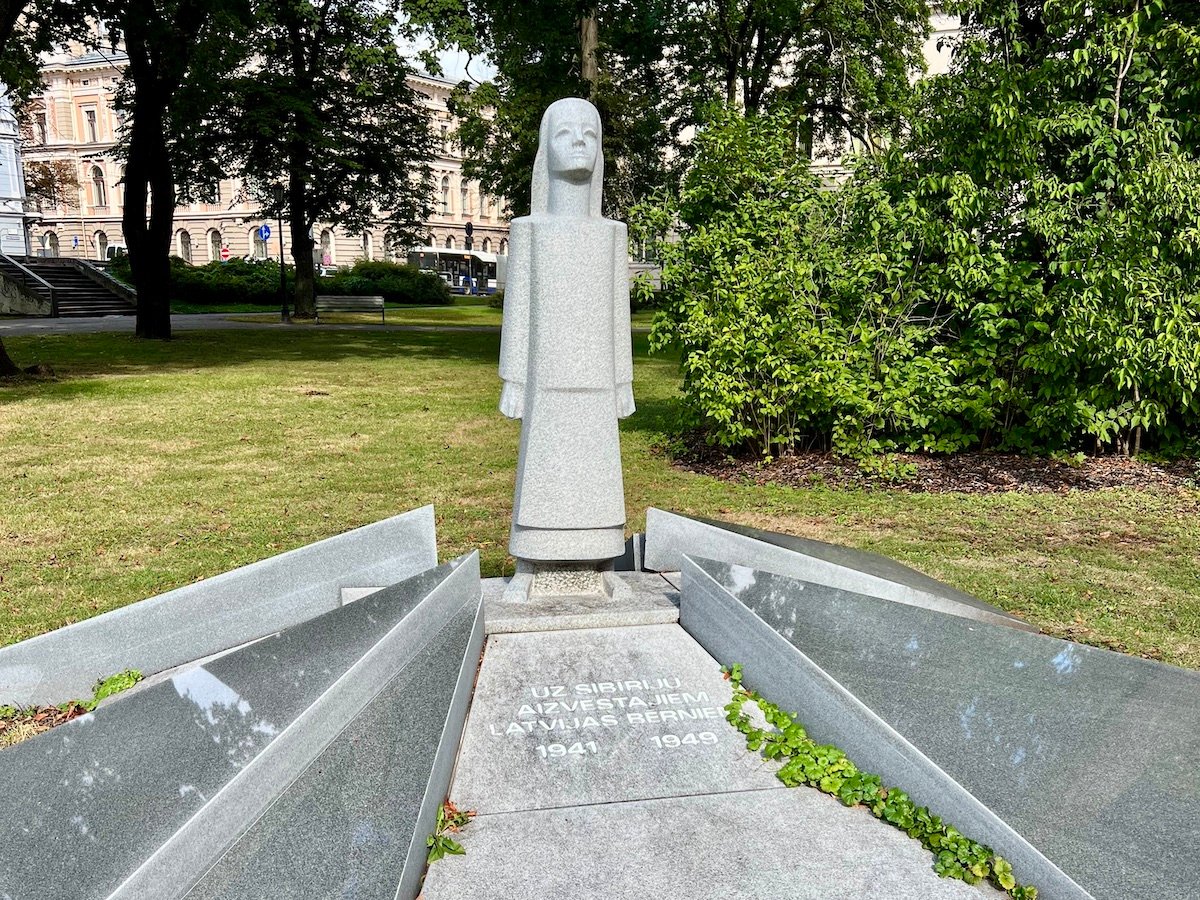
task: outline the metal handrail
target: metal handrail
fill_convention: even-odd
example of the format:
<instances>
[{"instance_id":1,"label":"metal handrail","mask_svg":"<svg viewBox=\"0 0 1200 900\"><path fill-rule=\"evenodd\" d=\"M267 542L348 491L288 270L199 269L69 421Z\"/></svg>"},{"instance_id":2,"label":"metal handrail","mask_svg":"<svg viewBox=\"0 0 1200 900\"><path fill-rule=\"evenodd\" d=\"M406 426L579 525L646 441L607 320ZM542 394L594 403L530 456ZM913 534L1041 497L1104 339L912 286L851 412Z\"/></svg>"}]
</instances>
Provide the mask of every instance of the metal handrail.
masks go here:
<instances>
[{"instance_id":1,"label":"metal handrail","mask_svg":"<svg viewBox=\"0 0 1200 900\"><path fill-rule=\"evenodd\" d=\"M52 307L52 316L57 316L57 300L54 286L15 259L6 254L0 253L0 259L12 266L16 267L22 274L22 285L28 289L29 278L41 285L45 290Z\"/></svg>"},{"instance_id":2,"label":"metal handrail","mask_svg":"<svg viewBox=\"0 0 1200 900\"><path fill-rule=\"evenodd\" d=\"M83 272L94 281L102 284L136 305L137 294L136 289L117 278L103 268L94 264L92 260L78 259L71 260L77 264L78 269Z\"/></svg>"}]
</instances>

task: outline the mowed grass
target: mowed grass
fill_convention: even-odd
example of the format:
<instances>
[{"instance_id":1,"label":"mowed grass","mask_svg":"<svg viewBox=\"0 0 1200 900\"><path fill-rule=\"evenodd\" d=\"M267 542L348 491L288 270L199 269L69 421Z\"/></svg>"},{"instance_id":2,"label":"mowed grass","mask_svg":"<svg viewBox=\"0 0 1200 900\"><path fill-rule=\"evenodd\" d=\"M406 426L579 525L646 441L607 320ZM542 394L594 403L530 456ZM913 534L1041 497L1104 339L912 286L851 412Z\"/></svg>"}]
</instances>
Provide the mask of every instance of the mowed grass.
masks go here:
<instances>
[{"instance_id":1,"label":"mowed grass","mask_svg":"<svg viewBox=\"0 0 1200 900\"><path fill-rule=\"evenodd\" d=\"M443 559L478 548L488 576L513 572L506 550L519 425L498 414L497 333L375 331L304 328L265 331L183 332L171 343L140 342L126 335L44 336L5 340L19 364L49 363L58 379L0 387L0 645L18 640L427 503L435 504ZM644 336L635 337L637 413L622 425L625 483L631 530L642 528L647 505L724 519L882 552L1033 621L1049 633L1200 668L1200 492L1125 490L1065 494L941 495L764 486L720 481L677 469L656 449L672 431L678 407L676 360L647 356Z\"/></svg>"},{"instance_id":2,"label":"mowed grass","mask_svg":"<svg viewBox=\"0 0 1200 900\"><path fill-rule=\"evenodd\" d=\"M499 328L502 321L502 311L482 305L457 305L445 307L387 307L385 325L444 326L485 326ZM328 324L348 324L381 325L381 316L376 313L333 313L322 315L320 325L310 321L297 321L292 324L297 328L318 328ZM654 313L650 310L641 310L632 315L633 328L650 328ZM270 323L279 322L279 314L246 316L247 321Z\"/></svg>"}]
</instances>

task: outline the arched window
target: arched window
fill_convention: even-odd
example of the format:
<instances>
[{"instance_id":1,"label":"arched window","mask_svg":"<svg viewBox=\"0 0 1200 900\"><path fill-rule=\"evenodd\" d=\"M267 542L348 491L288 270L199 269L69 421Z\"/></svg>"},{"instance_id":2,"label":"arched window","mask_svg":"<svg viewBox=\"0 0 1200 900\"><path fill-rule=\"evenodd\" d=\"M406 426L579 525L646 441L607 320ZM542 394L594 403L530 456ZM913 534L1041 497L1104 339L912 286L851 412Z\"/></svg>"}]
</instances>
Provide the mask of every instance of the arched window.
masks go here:
<instances>
[{"instance_id":1,"label":"arched window","mask_svg":"<svg viewBox=\"0 0 1200 900\"><path fill-rule=\"evenodd\" d=\"M460 201L461 199L460 211L463 216L469 216L471 213L469 194L469 188L467 182L462 182L460 189Z\"/></svg>"},{"instance_id":2,"label":"arched window","mask_svg":"<svg viewBox=\"0 0 1200 900\"><path fill-rule=\"evenodd\" d=\"M126 166L121 166L119 179L114 186L114 198L119 208L123 209L126 192Z\"/></svg>"},{"instance_id":3,"label":"arched window","mask_svg":"<svg viewBox=\"0 0 1200 900\"><path fill-rule=\"evenodd\" d=\"M220 261L221 257L221 251L223 244L221 233L218 229L211 229L208 234L210 262Z\"/></svg>"},{"instance_id":4,"label":"arched window","mask_svg":"<svg viewBox=\"0 0 1200 900\"><path fill-rule=\"evenodd\" d=\"M453 236L446 237L445 245L446 249L455 249L455 240Z\"/></svg>"},{"instance_id":5,"label":"arched window","mask_svg":"<svg viewBox=\"0 0 1200 900\"><path fill-rule=\"evenodd\" d=\"M490 252L490 238L484 238L482 242L481 248L483 252Z\"/></svg>"},{"instance_id":6,"label":"arched window","mask_svg":"<svg viewBox=\"0 0 1200 900\"><path fill-rule=\"evenodd\" d=\"M328 266L335 265L334 246L332 233L330 229L325 229L321 231L320 238L321 265Z\"/></svg>"},{"instance_id":7,"label":"arched window","mask_svg":"<svg viewBox=\"0 0 1200 900\"><path fill-rule=\"evenodd\" d=\"M442 215L450 215L450 181L449 176L443 176L441 183L441 193Z\"/></svg>"},{"instance_id":8,"label":"arched window","mask_svg":"<svg viewBox=\"0 0 1200 900\"><path fill-rule=\"evenodd\" d=\"M373 255L372 236L370 232L364 232L362 235L362 248L363 258L367 260L373 260Z\"/></svg>"},{"instance_id":9,"label":"arched window","mask_svg":"<svg viewBox=\"0 0 1200 900\"><path fill-rule=\"evenodd\" d=\"M258 259L267 259L267 248L266 243L261 237L258 226L250 230L250 238L253 258Z\"/></svg>"},{"instance_id":10,"label":"arched window","mask_svg":"<svg viewBox=\"0 0 1200 900\"><path fill-rule=\"evenodd\" d=\"M56 233L52 231L48 231L42 234L41 238L43 253L42 255L48 257L57 257L59 254L59 239Z\"/></svg>"},{"instance_id":11,"label":"arched window","mask_svg":"<svg viewBox=\"0 0 1200 900\"><path fill-rule=\"evenodd\" d=\"M507 239L501 239L500 241L498 254L502 255L506 255L507 251Z\"/></svg>"},{"instance_id":12,"label":"arched window","mask_svg":"<svg viewBox=\"0 0 1200 900\"><path fill-rule=\"evenodd\" d=\"M93 243L97 254L97 258L102 260L107 258L108 240L106 233L102 231L96 231L93 237Z\"/></svg>"},{"instance_id":13,"label":"arched window","mask_svg":"<svg viewBox=\"0 0 1200 900\"><path fill-rule=\"evenodd\" d=\"M100 167L94 165L91 170L91 179L93 187L93 195L94 205L98 207L103 207L107 206L107 191L104 179L104 174Z\"/></svg>"},{"instance_id":14,"label":"arched window","mask_svg":"<svg viewBox=\"0 0 1200 900\"><path fill-rule=\"evenodd\" d=\"M189 264L193 263L192 254L192 242L189 232L185 230L181 230L178 234L178 249L179 255L183 260Z\"/></svg>"}]
</instances>

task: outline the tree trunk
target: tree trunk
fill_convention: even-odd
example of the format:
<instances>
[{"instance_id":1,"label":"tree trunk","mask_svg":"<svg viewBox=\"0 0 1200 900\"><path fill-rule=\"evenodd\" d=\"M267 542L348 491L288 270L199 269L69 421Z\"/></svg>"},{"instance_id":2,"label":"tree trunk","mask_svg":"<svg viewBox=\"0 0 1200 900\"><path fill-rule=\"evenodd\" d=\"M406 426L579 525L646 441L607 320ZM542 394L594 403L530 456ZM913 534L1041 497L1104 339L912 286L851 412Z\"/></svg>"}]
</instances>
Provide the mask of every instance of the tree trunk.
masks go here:
<instances>
[{"instance_id":1,"label":"tree trunk","mask_svg":"<svg viewBox=\"0 0 1200 900\"><path fill-rule=\"evenodd\" d=\"M294 317L308 319L315 318L315 277L313 251L314 243L311 233L312 224L307 209L307 199L303 165L293 165L289 177L289 210L293 260L295 268L294 305Z\"/></svg>"},{"instance_id":2,"label":"tree trunk","mask_svg":"<svg viewBox=\"0 0 1200 900\"><path fill-rule=\"evenodd\" d=\"M14 362L8 354L3 344L3 340L0 340L0 378L7 377L11 377L20 374L21 370Z\"/></svg>"},{"instance_id":3,"label":"tree trunk","mask_svg":"<svg viewBox=\"0 0 1200 900\"><path fill-rule=\"evenodd\" d=\"M599 79L599 74L597 54L598 48L598 23L594 7L583 13L580 19L580 52L582 75L583 80L589 84L589 97L594 98L597 92Z\"/></svg>"},{"instance_id":4,"label":"tree trunk","mask_svg":"<svg viewBox=\"0 0 1200 900\"><path fill-rule=\"evenodd\" d=\"M127 34L127 47L135 88L128 160L125 173L126 193L122 222L137 299L136 336L143 338L167 340L171 339L169 254L174 211L175 189L165 125L168 94L161 87L145 44L139 35ZM151 205L149 220L146 215L147 198Z\"/></svg>"}]
</instances>

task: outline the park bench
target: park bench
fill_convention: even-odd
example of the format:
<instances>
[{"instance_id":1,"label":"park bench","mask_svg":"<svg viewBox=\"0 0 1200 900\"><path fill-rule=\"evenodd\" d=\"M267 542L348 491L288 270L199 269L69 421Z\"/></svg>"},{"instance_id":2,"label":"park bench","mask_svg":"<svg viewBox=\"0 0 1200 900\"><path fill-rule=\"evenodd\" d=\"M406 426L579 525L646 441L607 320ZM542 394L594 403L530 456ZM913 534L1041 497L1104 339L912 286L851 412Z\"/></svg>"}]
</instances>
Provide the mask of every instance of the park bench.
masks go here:
<instances>
[{"instance_id":1,"label":"park bench","mask_svg":"<svg viewBox=\"0 0 1200 900\"><path fill-rule=\"evenodd\" d=\"M315 299L316 321L319 322L322 313L347 312L379 312L381 316L381 322L387 322L383 296L353 296L317 295Z\"/></svg>"}]
</instances>

